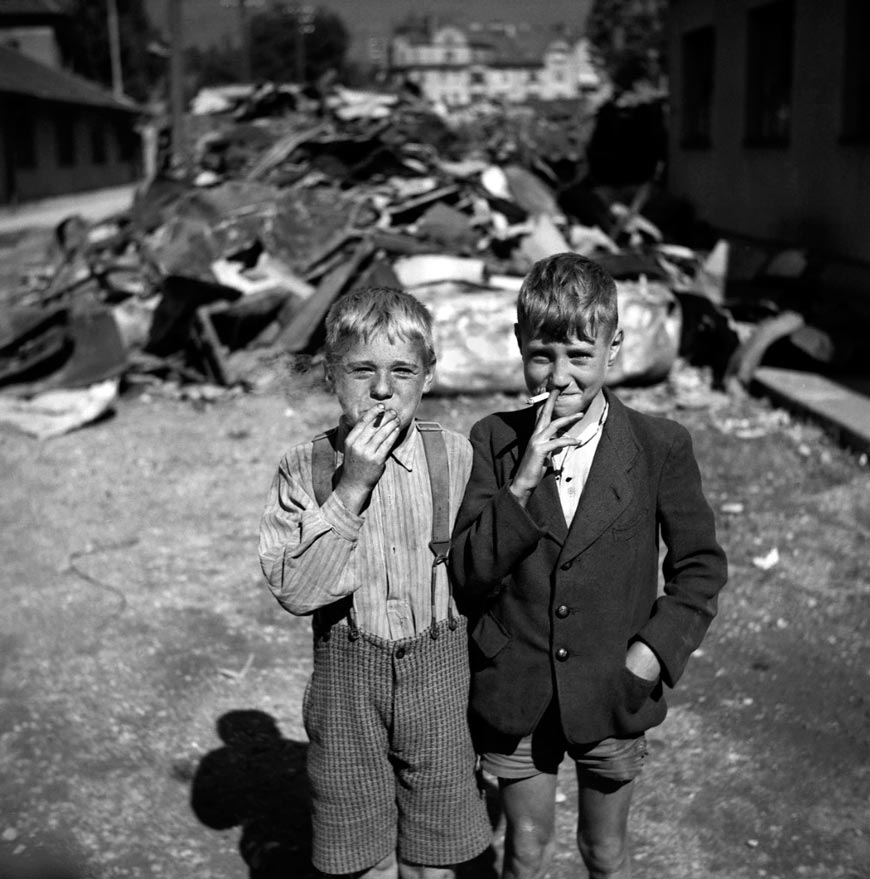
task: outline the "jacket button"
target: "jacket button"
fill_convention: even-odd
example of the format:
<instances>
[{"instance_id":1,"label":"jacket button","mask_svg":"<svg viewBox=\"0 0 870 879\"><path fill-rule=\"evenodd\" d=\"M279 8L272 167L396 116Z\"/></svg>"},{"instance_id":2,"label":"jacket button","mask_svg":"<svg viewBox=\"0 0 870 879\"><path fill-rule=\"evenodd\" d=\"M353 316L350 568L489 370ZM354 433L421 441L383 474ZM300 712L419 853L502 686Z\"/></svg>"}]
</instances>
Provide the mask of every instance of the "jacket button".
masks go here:
<instances>
[{"instance_id":1,"label":"jacket button","mask_svg":"<svg viewBox=\"0 0 870 879\"><path fill-rule=\"evenodd\" d=\"M405 648L399 647L395 653L395 658L399 660L403 659L406 654Z\"/></svg>"},{"instance_id":2,"label":"jacket button","mask_svg":"<svg viewBox=\"0 0 870 879\"><path fill-rule=\"evenodd\" d=\"M566 561L560 566L562 570L566 571L570 569L572 566L573 562L571 561Z\"/></svg>"},{"instance_id":3,"label":"jacket button","mask_svg":"<svg viewBox=\"0 0 870 879\"><path fill-rule=\"evenodd\" d=\"M556 610L555 613L558 618L563 619L569 615L569 611L568 607L564 605L560 605Z\"/></svg>"},{"instance_id":4,"label":"jacket button","mask_svg":"<svg viewBox=\"0 0 870 879\"><path fill-rule=\"evenodd\" d=\"M557 660L561 661L565 661L568 657L568 650L563 647L558 649L557 648L555 655Z\"/></svg>"}]
</instances>

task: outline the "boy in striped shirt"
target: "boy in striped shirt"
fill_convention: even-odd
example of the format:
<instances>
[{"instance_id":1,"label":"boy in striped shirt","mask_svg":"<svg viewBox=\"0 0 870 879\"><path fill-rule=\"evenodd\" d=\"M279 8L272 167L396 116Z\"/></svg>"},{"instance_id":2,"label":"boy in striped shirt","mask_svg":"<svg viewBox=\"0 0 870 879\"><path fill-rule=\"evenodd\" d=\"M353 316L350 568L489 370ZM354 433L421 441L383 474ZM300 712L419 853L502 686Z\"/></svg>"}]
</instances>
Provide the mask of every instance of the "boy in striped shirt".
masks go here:
<instances>
[{"instance_id":1,"label":"boy in striped shirt","mask_svg":"<svg viewBox=\"0 0 870 879\"><path fill-rule=\"evenodd\" d=\"M471 448L462 436L414 418L422 396L432 385L435 363L431 316L411 294L389 288L371 288L352 292L335 303L327 316L325 375L342 408L338 427L289 451L280 462L260 525L260 565L280 605L295 615L313 614L314 669L303 703L303 718L309 738L308 771L313 794L313 864L325 874L390 879L451 879L455 866L480 854L490 842L491 830L475 775L475 758L466 719L469 680L466 623L455 609L445 563L450 533L471 465Z\"/></svg>"}]
</instances>

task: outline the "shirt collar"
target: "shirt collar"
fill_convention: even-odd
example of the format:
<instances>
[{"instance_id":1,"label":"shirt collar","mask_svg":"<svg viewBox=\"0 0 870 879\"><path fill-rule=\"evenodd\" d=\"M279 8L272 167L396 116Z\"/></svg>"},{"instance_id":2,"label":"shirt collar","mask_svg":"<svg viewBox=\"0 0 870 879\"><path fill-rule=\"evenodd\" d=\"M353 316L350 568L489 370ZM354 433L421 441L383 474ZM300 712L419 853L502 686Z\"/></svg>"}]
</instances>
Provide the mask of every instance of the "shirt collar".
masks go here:
<instances>
[{"instance_id":1,"label":"shirt collar","mask_svg":"<svg viewBox=\"0 0 870 879\"><path fill-rule=\"evenodd\" d=\"M407 434L402 443L392 449L391 455L397 462L408 471L412 472L415 459L417 446L419 445L416 421L412 421L408 429Z\"/></svg>"},{"instance_id":2,"label":"shirt collar","mask_svg":"<svg viewBox=\"0 0 870 879\"><path fill-rule=\"evenodd\" d=\"M417 447L419 443L417 437L419 432L416 425L415 419L409 427L406 436L400 444L392 449L390 456L407 471L413 471ZM345 439L348 430L343 420L339 423L338 434L338 447L343 459Z\"/></svg>"}]
</instances>

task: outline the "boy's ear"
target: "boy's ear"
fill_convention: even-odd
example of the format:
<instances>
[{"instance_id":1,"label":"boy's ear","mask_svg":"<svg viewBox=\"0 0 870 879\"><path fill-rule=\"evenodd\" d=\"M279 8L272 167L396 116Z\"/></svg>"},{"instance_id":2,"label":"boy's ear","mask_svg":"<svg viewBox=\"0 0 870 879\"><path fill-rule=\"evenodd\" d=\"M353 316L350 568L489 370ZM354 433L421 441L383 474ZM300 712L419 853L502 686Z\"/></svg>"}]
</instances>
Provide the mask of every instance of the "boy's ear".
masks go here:
<instances>
[{"instance_id":1,"label":"boy's ear","mask_svg":"<svg viewBox=\"0 0 870 879\"><path fill-rule=\"evenodd\" d=\"M434 379L436 363L434 361L427 369L423 387L423 392L424 394L429 392L432 386Z\"/></svg>"},{"instance_id":2,"label":"boy's ear","mask_svg":"<svg viewBox=\"0 0 870 879\"><path fill-rule=\"evenodd\" d=\"M323 371L325 384L330 392L334 390L334 378L328 362L325 358L323 364Z\"/></svg>"},{"instance_id":3,"label":"boy's ear","mask_svg":"<svg viewBox=\"0 0 870 879\"><path fill-rule=\"evenodd\" d=\"M608 367L612 366L620 350L623 339L623 329L617 329L610 344L607 363Z\"/></svg>"},{"instance_id":4,"label":"boy's ear","mask_svg":"<svg viewBox=\"0 0 870 879\"><path fill-rule=\"evenodd\" d=\"M518 323L514 323L514 334L521 353L523 348L522 335L520 328Z\"/></svg>"}]
</instances>

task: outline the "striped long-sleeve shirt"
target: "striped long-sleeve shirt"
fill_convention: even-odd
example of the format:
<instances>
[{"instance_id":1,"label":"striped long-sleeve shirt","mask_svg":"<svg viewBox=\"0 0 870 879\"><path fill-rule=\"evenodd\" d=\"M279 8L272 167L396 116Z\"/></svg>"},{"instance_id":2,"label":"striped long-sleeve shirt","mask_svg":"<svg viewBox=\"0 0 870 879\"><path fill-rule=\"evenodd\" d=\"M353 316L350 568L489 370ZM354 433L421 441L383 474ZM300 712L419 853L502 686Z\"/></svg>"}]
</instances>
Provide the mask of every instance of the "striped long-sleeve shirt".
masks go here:
<instances>
[{"instance_id":1,"label":"striped long-sleeve shirt","mask_svg":"<svg viewBox=\"0 0 870 879\"><path fill-rule=\"evenodd\" d=\"M315 501L312 480L312 441L293 447L282 459L270 488L260 526L259 552L262 569L275 596L284 608L296 615L308 614L351 594L358 627L386 640L398 640L421 633L431 622L431 573L433 556L428 544L432 537L432 497L424 449L417 430L410 430L405 440L389 456L384 473L372 493L370 504L360 516L349 511L333 492L321 506ZM450 472L449 523L452 527L471 467L471 448L465 437L444 429ZM437 566L436 621L446 617L449 594L445 564Z\"/></svg>"}]
</instances>

